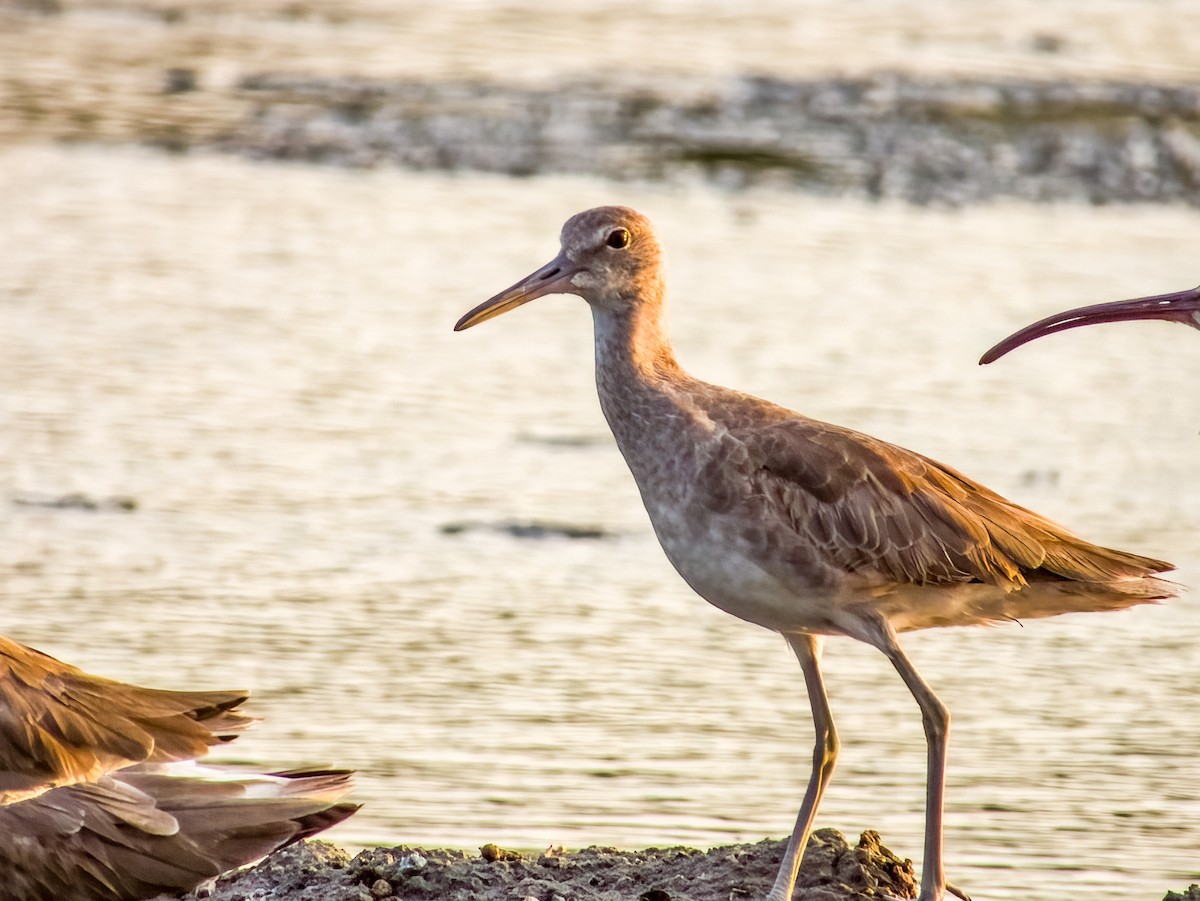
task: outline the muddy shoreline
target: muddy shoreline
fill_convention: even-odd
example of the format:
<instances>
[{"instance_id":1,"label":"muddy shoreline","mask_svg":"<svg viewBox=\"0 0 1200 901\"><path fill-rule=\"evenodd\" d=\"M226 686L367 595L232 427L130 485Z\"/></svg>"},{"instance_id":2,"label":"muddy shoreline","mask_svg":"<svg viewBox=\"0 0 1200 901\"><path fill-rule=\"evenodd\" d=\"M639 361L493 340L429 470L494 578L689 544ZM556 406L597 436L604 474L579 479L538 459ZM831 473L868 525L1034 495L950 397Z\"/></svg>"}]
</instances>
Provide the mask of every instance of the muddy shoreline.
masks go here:
<instances>
[{"instance_id":1,"label":"muddy shoreline","mask_svg":"<svg viewBox=\"0 0 1200 901\"><path fill-rule=\"evenodd\" d=\"M725 901L766 896L786 843L769 841L719 848L704 852L683 847L622 852L611 848L589 848L572 852L553 847L541 853L525 854L488 844L475 853L402 847L364 851L352 857L332 844L314 841L283 849L247 871L221 879L208 901L372 901L389 898L482 901L593 899L597 901ZM796 887L808 901L867 901L881 891L912 898L916 893L912 861L900 859L880 844L878 833L866 832L851 846L839 832L829 829L814 832Z\"/></svg>"},{"instance_id":2,"label":"muddy shoreline","mask_svg":"<svg viewBox=\"0 0 1200 901\"><path fill-rule=\"evenodd\" d=\"M551 173L587 174L620 180L694 180L734 189L759 186L956 207L1006 197L1037 202L1200 204L1200 87L929 78L881 72L871 77L798 81L764 77L733 78L713 90L686 83L616 87L598 78L545 90L473 82L418 83L257 75L242 80L238 91L254 108L235 130L215 141L217 147L258 158L299 160L354 166L400 165L408 168L485 171L517 176Z\"/></svg>"},{"instance_id":3,"label":"muddy shoreline","mask_svg":"<svg viewBox=\"0 0 1200 901\"><path fill-rule=\"evenodd\" d=\"M418 849L402 846L367 850L353 856L329 842L309 841L279 851L253 867L221 878L214 888L185 896L187 901L374 901L394 898L415 901L640 901L724 901L763 898L771 887L785 844L781 839L702 851L681 847L630 851L596 847L573 851L553 847L541 853L521 853L489 844L474 852ZM901 898L915 898L919 888L912 861L898 857L881 844L879 834L868 830L852 845L835 829L821 829L813 833L797 882L798 896L808 901L869 901L886 894ZM1183 892L1166 891L1162 901L1200 901L1200 886L1193 885ZM967 892L986 898L987 886L963 886Z\"/></svg>"}]
</instances>

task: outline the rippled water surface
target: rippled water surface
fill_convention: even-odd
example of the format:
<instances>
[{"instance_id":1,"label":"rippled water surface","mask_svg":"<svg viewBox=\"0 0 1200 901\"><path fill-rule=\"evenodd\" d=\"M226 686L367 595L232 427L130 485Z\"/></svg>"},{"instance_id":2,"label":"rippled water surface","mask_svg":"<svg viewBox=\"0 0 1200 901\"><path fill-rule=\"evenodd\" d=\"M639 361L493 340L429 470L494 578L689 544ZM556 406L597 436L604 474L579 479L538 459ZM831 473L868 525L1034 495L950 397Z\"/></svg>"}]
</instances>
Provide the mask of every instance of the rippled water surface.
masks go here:
<instances>
[{"instance_id":1,"label":"rippled water surface","mask_svg":"<svg viewBox=\"0 0 1200 901\"><path fill-rule=\"evenodd\" d=\"M706 845L783 835L791 826L809 766L811 731L801 675L780 639L713 610L689 592L663 559L593 397L590 318L578 298L551 297L462 335L450 331L460 313L550 258L564 217L596 202L630 202L656 219L672 258L674 332L682 362L696 373L926 452L1098 540L1178 561L1185 584L1200 572L1200 345L1194 332L1158 323L1101 328L1050 338L984 369L975 360L996 339L1029 320L1070 305L1183 288L1198 281L1195 211L1001 205L952 213L763 193L757 195L559 179L350 172L118 150L17 147L0 152L0 589L5 633L100 674L168 687L251 686L264 724L225 753L278 767L318 760L359 768L363 811L332 834L343 843ZM1200 876L1200 651L1200 606L1187 596L1157 608L906 637L908 652L955 713L946 823L950 877L980 899L1152 898ZM829 643L827 677L846 750L818 822L850 832L877 827L896 851L920 859L924 754L918 711L882 656L849 641ZM536 521L600 529L603 538L519 537L497 526ZM136 511L59 509L40 502L70 494L134 498Z\"/></svg>"}]
</instances>

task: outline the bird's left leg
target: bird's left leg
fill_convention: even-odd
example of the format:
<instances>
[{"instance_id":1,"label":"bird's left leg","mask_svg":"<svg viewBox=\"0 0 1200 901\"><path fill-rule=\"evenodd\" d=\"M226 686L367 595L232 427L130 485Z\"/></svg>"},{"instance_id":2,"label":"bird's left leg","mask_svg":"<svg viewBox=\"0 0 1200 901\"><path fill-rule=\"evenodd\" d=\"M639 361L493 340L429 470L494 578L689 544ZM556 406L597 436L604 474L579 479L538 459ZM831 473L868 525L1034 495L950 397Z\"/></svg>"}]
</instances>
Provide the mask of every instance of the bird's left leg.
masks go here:
<instances>
[{"instance_id":1,"label":"bird's left leg","mask_svg":"<svg viewBox=\"0 0 1200 901\"><path fill-rule=\"evenodd\" d=\"M791 901L797 875L820 800L833 775L839 748L839 742L830 710L820 667L820 659L823 639L819 636L801 633L784 635L800 663L806 682L814 724L815 736L812 771L805 796L774 883L766 901Z\"/></svg>"}]
</instances>

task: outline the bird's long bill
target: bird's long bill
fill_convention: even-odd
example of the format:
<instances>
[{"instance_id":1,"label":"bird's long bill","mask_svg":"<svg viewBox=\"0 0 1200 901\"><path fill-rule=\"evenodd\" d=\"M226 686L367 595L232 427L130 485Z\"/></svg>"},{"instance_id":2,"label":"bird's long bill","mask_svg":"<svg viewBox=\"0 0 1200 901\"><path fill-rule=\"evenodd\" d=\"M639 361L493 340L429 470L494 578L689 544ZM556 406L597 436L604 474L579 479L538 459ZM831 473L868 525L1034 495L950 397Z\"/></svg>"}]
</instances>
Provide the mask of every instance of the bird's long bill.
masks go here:
<instances>
[{"instance_id":1,"label":"bird's long bill","mask_svg":"<svg viewBox=\"0 0 1200 901\"><path fill-rule=\"evenodd\" d=\"M980 364L991 363L1018 347L1040 337L1069 329L1093 324L1123 321L1156 319L1183 323L1200 328L1200 287L1179 292L1086 306L1055 314L1023 328L990 348L980 359Z\"/></svg>"},{"instance_id":2,"label":"bird's long bill","mask_svg":"<svg viewBox=\"0 0 1200 901\"><path fill-rule=\"evenodd\" d=\"M579 267L568 259L563 253L553 260L515 284L479 305L461 317L454 327L454 331L461 331L506 312L543 295L572 292L571 280L579 271Z\"/></svg>"}]
</instances>

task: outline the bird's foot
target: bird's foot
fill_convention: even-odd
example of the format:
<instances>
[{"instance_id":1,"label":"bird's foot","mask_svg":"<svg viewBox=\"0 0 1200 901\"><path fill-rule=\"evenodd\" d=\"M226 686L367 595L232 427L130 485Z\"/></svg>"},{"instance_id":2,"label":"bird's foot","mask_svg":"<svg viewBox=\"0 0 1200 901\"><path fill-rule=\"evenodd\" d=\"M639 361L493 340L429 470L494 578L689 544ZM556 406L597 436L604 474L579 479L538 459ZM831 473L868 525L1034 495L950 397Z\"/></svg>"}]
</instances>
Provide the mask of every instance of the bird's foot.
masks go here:
<instances>
[{"instance_id":1,"label":"bird's foot","mask_svg":"<svg viewBox=\"0 0 1200 901\"><path fill-rule=\"evenodd\" d=\"M947 882L944 893L931 894L921 893L915 901L944 901L944 894L948 893L964 901L971 901L970 896L961 889ZM913 901L913 899L902 899L888 893L879 893L876 897L881 901Z\"/></svg>"}]
</instances>

